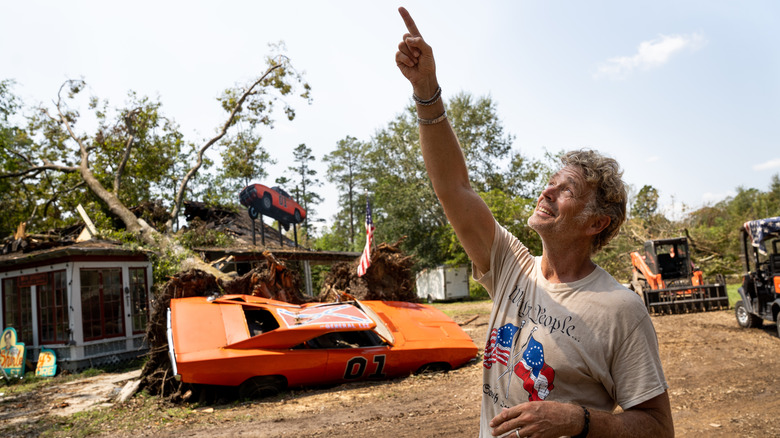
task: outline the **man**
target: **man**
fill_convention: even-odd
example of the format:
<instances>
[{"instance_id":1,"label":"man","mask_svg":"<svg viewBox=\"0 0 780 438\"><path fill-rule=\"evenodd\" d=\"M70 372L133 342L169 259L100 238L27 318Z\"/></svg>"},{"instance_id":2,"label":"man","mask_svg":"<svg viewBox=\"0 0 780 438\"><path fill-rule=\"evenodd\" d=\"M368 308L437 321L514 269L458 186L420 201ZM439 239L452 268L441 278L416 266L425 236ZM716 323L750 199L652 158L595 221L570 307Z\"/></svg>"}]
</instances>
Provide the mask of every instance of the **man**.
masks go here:
<instances>
[{"instance_id":1,"label":"man","mask_svg":"<svg viewBox=\"0 0 780 438\"><path fill-rule=\"evenodd\" d=\"M475 278L485 286L494 302L490 320L490 333L483 360L483 394L480 436L540 437L673 436L674 432L666 383L660 363L656 335L646 309L637 295L625 288L591 260L591 256L616 235L625 217L626 193L617 162L590 150L566 153L562 167L552 178L538 199L536 209L527 224L542 237L543 256L535 257L494 219L487 206L470 186L465 160L445 112L431 47L425 42L407 10L399 8L408 30L396 53L396 64L412 85L417 108L422 152L431 181L450 223L473 264Z\"/></svg>"}]
</instances>

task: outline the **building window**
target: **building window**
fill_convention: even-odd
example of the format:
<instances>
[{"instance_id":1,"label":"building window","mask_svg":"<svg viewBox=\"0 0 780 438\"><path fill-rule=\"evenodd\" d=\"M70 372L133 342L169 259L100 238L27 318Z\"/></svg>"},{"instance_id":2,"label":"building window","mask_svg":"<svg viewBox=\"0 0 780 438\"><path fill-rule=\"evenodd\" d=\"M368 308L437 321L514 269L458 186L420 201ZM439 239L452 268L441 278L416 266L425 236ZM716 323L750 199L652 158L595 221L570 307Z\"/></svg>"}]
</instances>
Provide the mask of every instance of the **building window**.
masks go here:
<instances>
[{"instance_id":1,"label":"building window","mask_svg":"<svg viewBox=\"0 0 780 438\"><path fill-rule=\"evenodd\" d=\"M52 343L63 343L68 341L68 312L66 276L65 270L47 273L48 281L44 284L37 286L39 317L39 336L41 344Z\"/></svg>"},{"instance_id":2,"label":"building window","mask_svg":"<svg viewBox=\"0 0 780 438\"><path fill-rule=\"evenodd\" d=\"M82 324L85 340L92 340L120 336L124 335L124 328L121 269L117 268L107 268L103 269L80 269L82 314Z\"/></svg>"},{"instance_id":3,"label":"building window","mask_svg":"<svg viewBox=\"0 0 780 438\"><path fill-rule=\"evenodd\" d=\"M148 290L146 278L146 268L129 268L130 284L133 333L145 332L149 314L149 303Z\"/></svg>"},{"instance_id":4,"label":"building window","mask_svg":"<svg viewBox=\"0 0 780 438\"><path fill-rule=\"evenodd\" d=\"M33 345L32 309L31 290L30 286L22 286L21 277L9 278L3 280L3 328L12 327L17 331L17 341L24 343L29 346Z\"/></svg>"}]
</instances>

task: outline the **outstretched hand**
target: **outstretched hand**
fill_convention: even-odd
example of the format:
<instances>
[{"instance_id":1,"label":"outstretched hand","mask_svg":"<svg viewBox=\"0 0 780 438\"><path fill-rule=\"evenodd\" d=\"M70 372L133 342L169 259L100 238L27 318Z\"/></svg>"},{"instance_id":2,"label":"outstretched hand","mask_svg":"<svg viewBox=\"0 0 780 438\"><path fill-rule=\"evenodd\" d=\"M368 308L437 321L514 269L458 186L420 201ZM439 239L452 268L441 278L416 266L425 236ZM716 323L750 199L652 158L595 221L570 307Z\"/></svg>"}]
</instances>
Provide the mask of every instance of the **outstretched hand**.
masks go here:
<instances>
[{"instance_id":1,"label":"outstretched hand","mask_svg":"<svg viewBox=\"0 0 780 438\"><path fill-rule=\"evenodd\" d=\"M403 35L403 40L398 46L398 51L396 54L396 62L403 75L410 81L415 90L415 93L422 97L427 97L433 94L438 86L435 74L435 63L431 47L425 42L409 12L405 8L400 7L399 12L405 23L408 32Z\"/></svg>"}]
</instances>

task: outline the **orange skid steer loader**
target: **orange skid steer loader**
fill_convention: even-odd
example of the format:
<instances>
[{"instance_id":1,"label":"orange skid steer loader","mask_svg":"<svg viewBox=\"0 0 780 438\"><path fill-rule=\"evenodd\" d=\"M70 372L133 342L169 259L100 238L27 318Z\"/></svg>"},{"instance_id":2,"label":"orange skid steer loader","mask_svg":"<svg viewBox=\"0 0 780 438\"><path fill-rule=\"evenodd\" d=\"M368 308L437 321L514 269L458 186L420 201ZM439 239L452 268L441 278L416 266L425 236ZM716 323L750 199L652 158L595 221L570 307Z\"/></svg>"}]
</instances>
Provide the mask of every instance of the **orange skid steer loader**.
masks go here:
<instances>
[{"instance_id":1,"label":"orange skid steer loader","mask_svg":"<svg viewBox=\"0 0 780 438\"><path fill-rule=\"evenodd\" d=\"M673 238L646 241L642 252L636 251L630 253L632 262L633 272L630 288L642 297L649 313L672 314L727 309L729 305L724 276L718 274L714 284L705 284L702 272L696 268L690 258L687 237Z\"/></svg>"}]
</instances>

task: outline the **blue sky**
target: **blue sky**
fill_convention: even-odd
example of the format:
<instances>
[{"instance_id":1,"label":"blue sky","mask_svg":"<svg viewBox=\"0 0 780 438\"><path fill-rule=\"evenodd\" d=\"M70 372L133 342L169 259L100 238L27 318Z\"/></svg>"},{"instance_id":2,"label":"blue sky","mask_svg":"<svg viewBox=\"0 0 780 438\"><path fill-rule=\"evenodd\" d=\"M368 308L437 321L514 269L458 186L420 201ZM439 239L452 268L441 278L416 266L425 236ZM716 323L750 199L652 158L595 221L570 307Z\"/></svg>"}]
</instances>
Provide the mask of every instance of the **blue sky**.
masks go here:
<instances>
[{"instance_id":1,"label":"blue sky","mask_svg":"<svg viewBox=\"0 0 780 438\"><path fill-rule=\"evenodd\" d=\"M312 87L313 105L296 104L298 117L292 122L281 120L264 137L264 145L279 163L269 171L268 183L288 170L294 147L305 142L319 159L347 135L366 141L409 104L411 88L397 70L393 56L405 28L396 8L403 5L410 11L424 37L433 46L444 97L462 91L494 98L506 131L515 136L514 148L533 158L552 151L584 147L595 148L618 159L625 169L625 179L637 190L648 183L659 190L662 207L673 216L682 209L709 205L735 193L737 187L768 189L772 175L780 173L780 2L772 1L486 1L481 3L462 1L322 1L124 2L70 1L4 2L0 41L0 78L17 80L16 92L29 104L52 101L64 79L84 77L92 94L120 106L130 89L142 95L160 96L165 114L179 122L188 140L198 141L211 135L224 119L215 98L226 88L262 74L269 42L285 41L288 55ZM326 200L317 210L329 222L336 209L335 189L327 184L317 190ZM325 180L325 166L318 165L321 179Z\"/></svg>"}]
</instances>

